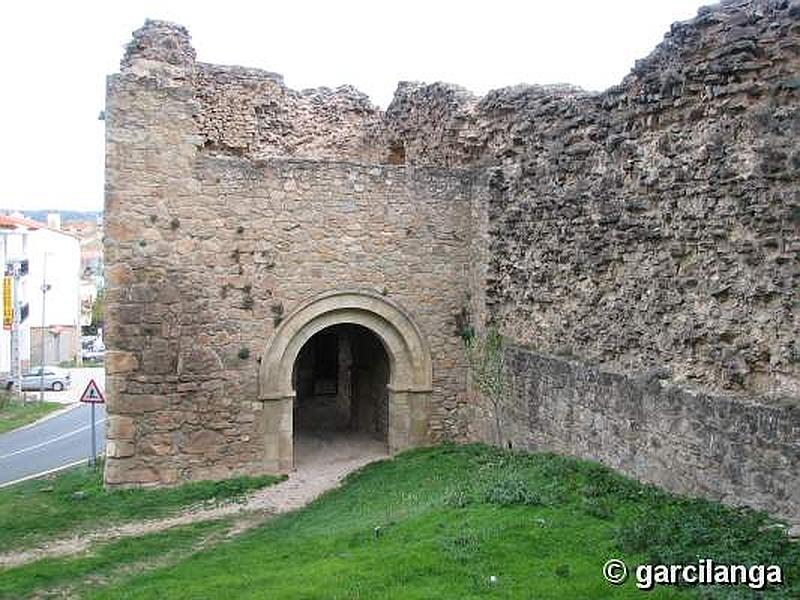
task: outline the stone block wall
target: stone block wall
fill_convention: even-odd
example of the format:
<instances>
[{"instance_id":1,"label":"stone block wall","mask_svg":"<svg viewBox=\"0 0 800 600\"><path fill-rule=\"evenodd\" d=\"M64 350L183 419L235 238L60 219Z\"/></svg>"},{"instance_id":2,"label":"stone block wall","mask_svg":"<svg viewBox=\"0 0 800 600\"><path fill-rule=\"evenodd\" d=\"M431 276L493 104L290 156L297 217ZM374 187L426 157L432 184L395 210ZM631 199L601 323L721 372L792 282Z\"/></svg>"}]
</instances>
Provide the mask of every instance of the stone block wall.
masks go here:
<instances>
[{"instance_id":1,"label":"stone block wall","mask_svg":"<svg viewBox=\"0 0 800 600\"><path fill-rule=\"evenodd\" d=\"M112 425L119 414L137 414L135 426L122 437L111 426L107 480L113 484L116 468L130 478L130 461L150 466L146 476L163 483L186 477L216 477L235 472L258 471L263 433L258 427L258 359L281 316L314 294L341 287L376 290L402 305L414 316L427 337L435 363L431 439L454 436L458 426L455 410L465 400L466 370L455 318L467 301L468 266L469 184L458 175L408 167L363 167L351 164L277 160L254 164L241 159L197 157L193 176L200 187L192 198L170 200L168 207L138 205L142 212L119 210L117 216L135 231L136 238L115 243L115 259L109 263L110 289L107 341L115 350L109 358ZM157 465L172 465L165 478Z\"/></svg>"},{"instance_id":2,"label":"stone block wall","mask_svg":"<svg viewBox=\"0 0 800 600\"><path fill-rule=\"evenodd\" d=\"M509 402L504 405L501 420L505 424L503 444L509 442L516 448L551 451L601 461L611 467L636 478L678 492L715 499L734 505L744 504L776 514L796 523L800 522L800 407L767 405L754 402L744 403L734 398L691 392L665 383L654 376L635 379L589 367L579 362L544 356L520 347L510 347L506 353L511 387Z\"/></svg>"},{"instance_id":3,"label":"stone block wall","mask_svg":"<svg viewBox=\"0 0 800 600\"><path fill-rule=\"evenodd\" d=\"M274 101L276 79L268 74L195 64L183 29L152 22L135 39L123 64L123 72L109 79L107 110L107 169L106 238L109 419L106 482L111 485L165 483L264 471L266 421L258 389L259 362L267 341L282 317L307 298L333 289L363 289L382 294L408 311L425 336L434 364L429 440L458 436L457 408L465 401L466 371L456 320L468 301L472 187L480 184L480 173L423 167L361 164L326 160L325 149L307 147L304 154L313 158L269 157L269 142L242 134L253 123L236 115L257 115L256 107Z\"/></svg>"}]
</instances>

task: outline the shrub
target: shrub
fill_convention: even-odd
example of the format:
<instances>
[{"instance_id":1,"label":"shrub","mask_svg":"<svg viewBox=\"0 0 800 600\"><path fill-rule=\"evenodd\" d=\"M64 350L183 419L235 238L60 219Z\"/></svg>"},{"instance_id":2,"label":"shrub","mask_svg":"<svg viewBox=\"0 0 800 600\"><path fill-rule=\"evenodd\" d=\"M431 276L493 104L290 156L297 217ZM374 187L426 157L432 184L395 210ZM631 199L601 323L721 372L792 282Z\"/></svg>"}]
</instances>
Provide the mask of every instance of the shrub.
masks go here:
<instances>
[{"instance_id":1,"label":"shrub","mask_svg":"<svg viewBox=\"0 0 800 600\"><path fill-rule=\"evenodd\" d=\"M544 504L542 497L529 488L528 483L519 478L513 477L499 480L490 485L486 491L484 498L487 503L496 504L503 506L524 505L540 505Z\"/></svg>"}]
</instances>

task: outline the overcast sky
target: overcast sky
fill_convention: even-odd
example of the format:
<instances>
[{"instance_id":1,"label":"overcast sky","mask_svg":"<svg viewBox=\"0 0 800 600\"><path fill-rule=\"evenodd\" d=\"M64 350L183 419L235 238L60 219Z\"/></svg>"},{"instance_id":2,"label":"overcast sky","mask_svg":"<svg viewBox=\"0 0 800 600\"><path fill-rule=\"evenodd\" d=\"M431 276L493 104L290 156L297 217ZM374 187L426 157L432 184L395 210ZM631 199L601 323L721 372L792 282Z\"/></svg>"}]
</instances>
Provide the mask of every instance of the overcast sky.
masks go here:
<instances>
[{"instance_id":1,"label":"overcast sky","mask_svg":"<svg viewBox=\"0 0 800 600\"><path fill-rule=\"evenodd\" d=\"M5 4L0 22L0 52L3 84L0 96L3 142L0 148L0 208L101 210L103 201L103 123L96 118L104 106L104 75L117 71L124 46L146 17L176 21L188 27L200 61L258 67L284 74L287 85L297 88L354 84L385 109L399 80L444 81L460 84L478 93L516 83L570 83L599 91L620 81L637 59L645 57L660 42L672 22L692 18L703 0L507 0L473 1L398 0L393 2L288 0L244 2L236 0L194 1L177 0L104 2L14 0Z\"/></svg>"}]
</instances>

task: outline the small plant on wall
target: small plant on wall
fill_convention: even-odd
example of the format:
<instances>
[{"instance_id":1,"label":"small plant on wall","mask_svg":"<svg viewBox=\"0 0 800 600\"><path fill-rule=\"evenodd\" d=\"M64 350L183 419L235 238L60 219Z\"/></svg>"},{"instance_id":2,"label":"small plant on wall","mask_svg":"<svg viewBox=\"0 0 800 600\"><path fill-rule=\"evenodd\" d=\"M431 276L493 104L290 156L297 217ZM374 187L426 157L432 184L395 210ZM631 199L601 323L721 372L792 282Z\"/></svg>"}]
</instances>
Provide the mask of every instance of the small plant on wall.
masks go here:
<instances>
[{"instance_id":1,"label":"small plant on wall","mask_svg":"<svg viewBox=\"0 0 800 600\"><path fill-rule=\"evenodd\" d=\"M483 333L477 334L471 332L463 337L465 343L470 369L471 380L476 389L490 402L494 418L498 445L503 446L502 427L500 409L508 390L507 373L503 343L503 338L496 328L487 328Z\"/></svg>"}]
</instances>

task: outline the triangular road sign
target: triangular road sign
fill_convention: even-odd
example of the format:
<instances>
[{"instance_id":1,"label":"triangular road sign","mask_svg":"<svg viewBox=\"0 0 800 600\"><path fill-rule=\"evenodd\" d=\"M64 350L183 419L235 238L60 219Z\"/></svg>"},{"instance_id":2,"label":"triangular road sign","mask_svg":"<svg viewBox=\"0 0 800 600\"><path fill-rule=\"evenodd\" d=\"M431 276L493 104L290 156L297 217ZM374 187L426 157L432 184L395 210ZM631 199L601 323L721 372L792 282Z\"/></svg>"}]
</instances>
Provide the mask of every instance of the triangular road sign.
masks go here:
<instances>
[{"instance_id":1,"label":"triangular road sign","mask_svg":"<svg viewBox=\"0 0 800 600\"><path fill-rule=\"evenodd\" d=\"M104 403L105 401L104 397L96 383L93 378L87 386L80 399L81 402L90 403Z\"/></svg>"}]
</instances>

